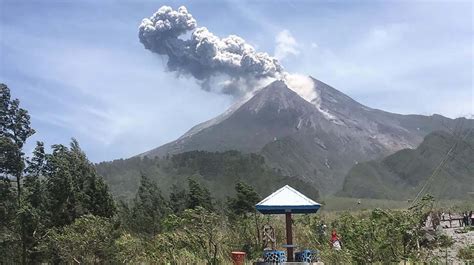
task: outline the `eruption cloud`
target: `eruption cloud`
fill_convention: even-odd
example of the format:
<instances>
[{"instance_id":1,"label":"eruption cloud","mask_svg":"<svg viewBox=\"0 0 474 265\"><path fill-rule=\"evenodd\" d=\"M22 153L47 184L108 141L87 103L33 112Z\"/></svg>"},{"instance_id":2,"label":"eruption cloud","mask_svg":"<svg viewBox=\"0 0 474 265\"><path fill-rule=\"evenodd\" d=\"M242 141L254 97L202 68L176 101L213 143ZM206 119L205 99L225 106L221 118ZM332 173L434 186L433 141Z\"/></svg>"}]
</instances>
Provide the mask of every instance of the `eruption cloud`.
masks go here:
<instances>
[{"instance_id":1,"label":"eruption cloud","mask_svg":"<svg viewBox=\"0 0 474 265\"><path fill-rule=\"evenodd\" d=\"M231 81L226 83L219 92L227 94L238 95L247 92L251 89L254 83L266 78L280 78L284 70L277 59L263 52L258 52L242 38L232 35L222 39L216 36L205 27L197 27L197 22L183 5L176 10L168 6L162 6L153 16L144 19L139 27L139 39L146 49L158 54L168 56L167 66L170 71L174 71L180 74L190 74L195 78L201 81L201 85L205 90L209 90L212 78L227 75ZM189 36L188 40L183 38Z\"/></svg>"},{"instance_id":2,"label":"eruption cloud","mask_svg":"<svg viewBox=\"0 0 474 265\"><path fill-rule=\"evenodd\" d=\"M304 75L286 73L277 59L264 52L258 52L240 36L232 35L221 39L204 27L197 27L197 22L183 5L176 10L168 6L162 6L152 17L143 19L139 27L139 38L144 47L154 53L168 56L167 69L181 74L191 75L199 81L202 88L207 91L212 90L219 93L231 95L235 97L247 96L276 79L284 80L288 87L296 92L306 100L310 102L317 97L312 80ZM296 43L290 33L285 32L290 38L294 47ZM293 54L297 51L285 49L286 53Z\"/></svg>"}]
</instances>

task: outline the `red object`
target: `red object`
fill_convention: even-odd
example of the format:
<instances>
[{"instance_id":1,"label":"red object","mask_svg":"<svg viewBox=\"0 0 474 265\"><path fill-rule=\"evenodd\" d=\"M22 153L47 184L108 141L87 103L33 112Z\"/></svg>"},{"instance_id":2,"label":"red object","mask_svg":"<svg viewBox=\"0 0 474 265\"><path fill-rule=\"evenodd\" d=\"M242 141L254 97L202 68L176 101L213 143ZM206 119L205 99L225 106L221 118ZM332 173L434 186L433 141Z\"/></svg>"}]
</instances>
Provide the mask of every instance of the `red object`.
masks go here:
<instances>
[{"instance_id":1,"label":"red object","mask_svg":"<svg viewBox=\"0 0 474 265\"><path fill-rule=\"evenodd\" d=\"M333 229L331 237L331 242L333 242L339 240L339 238L335 229L334 231Z\"/></svg>"},{"instance_id":2,"label":"red object","mask_svg":"<svg viewBox=\"0 0 474 265\"><path fill-rule=\"evenodd\" d=\"M234 264L237 265L243 265L245 261L245 257L246 253L245 252L241 252L235 251L231 253L232 255L232 259Z\"/></svg>"}]
</instances>

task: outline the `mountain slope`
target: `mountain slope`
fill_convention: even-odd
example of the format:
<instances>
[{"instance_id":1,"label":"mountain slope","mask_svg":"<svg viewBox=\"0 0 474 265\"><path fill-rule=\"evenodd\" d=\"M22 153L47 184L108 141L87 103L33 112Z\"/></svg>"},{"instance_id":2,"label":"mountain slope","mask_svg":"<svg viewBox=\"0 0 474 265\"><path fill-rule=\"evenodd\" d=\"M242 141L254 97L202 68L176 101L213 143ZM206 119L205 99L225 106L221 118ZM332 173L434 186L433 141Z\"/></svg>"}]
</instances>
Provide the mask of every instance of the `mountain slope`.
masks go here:
<instances>
[{"instance_id":1,"label":"mountain slope","mask_svg":"<svg viewBox=\"0 0 474 265\"><path fill-rule=\"evenodd\" d=\"M164 195L169 195L172 186L187 187L187 178L194 178L210 189L213 197L222 200L235 193L234 188L237 182L242 181L253 186L261 196L266 196L282 186L289 184L315 199L319 197L318 191L303 181L287 177L271 169L266 165L262 156L255 154L245 154L235 151L217 152L192 151L162 158L157 157L151 158L146 158L135 157L96 164L97 173L103 176L113 195L117 198L128 200L134 197L139 185L140 178L143 174L157 182Z\"/></svg>"},{"instance_id":2,"label":"mountain slope","mask_svg":"<svg viewBox=\"0 0 474 265\"><path fill-rule=\"evenodd\" d=\"M276 81L259 91L250 99L215 119L196 126L177 140L142 154L141 156L162 156L196 150L216 151L237 150L244 152L257 152L263 155L270 166L279 169L283 174L296 177L312 184L325 193L332 193L341 189L345 175L355 163L373 159L390 154L405 148L414 148L420 143L425 135L435 130L443 130L455 127L462 120L468 126L474 126L472 120L461 119L457 121L440 116L400 115L369 108L357 102L333 88L317 80L312 79L317 96L309 102L293 91L282 81Z\"/></svg>"},{"instance_id":3,"label":"mountain slope","mask_svg":"<svg viewBox=\"0 0 474 265\"><path fill-rule=\"evenodd\" d=\"M345 196L387 199L405 199L414 198L423 186L429 181L425 188L427 192L439 198L460 199L468 198L468 193L474 192L474 131L465 131L459 136L454 136L446 132L435 132L428 135L418 148L401 150L383 159L361 163L353 167L349 172L345 180L341 194ZM441 166L438 174L431 175L445 157L447 162Z\"/></svg>"}]
</instances>

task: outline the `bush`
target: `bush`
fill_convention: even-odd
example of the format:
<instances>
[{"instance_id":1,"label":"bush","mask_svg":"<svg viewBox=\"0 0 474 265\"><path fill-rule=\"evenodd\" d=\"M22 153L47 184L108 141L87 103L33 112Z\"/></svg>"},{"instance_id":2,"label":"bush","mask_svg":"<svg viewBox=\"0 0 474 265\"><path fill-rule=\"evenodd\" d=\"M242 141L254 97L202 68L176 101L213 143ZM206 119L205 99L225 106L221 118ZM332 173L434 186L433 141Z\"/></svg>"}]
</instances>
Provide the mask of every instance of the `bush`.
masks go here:
<instances>
[{"instance_id":1,"label":"bush","mask_svg":"<svg viewBox=\"0 0 474 265\"><path fill-rule=\"evenodd\" d=\"M109 219L91 215L86 215L77 219L73 224L60 228L51 229L48 236L47 241L51 256L60 263L72 264L73 263L80 263L91 264L109 262L114 259L114 255L115 251L114 246L115 237L117 233Z\"/></svg>"}]
</instances>

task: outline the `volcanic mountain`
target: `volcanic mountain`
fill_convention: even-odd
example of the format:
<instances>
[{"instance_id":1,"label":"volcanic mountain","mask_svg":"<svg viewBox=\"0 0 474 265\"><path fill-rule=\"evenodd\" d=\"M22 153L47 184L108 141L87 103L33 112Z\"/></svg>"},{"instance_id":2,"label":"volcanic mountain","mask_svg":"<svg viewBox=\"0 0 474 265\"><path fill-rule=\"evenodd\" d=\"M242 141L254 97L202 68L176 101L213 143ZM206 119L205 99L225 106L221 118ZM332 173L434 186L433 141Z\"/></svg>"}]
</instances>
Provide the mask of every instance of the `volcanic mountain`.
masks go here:
<instances>
[{"instance_id":1,"label":"volcanic mountain","mask_svg":"<svg viewBox=\"0 0 474 265\"><path fill-rule=\"evenodd\" d=\"M454 120L438 115L429 116L415 115L400 115L366 107L337 90L318 80L310 78L314 85L315 97L307 101L291 89L282 81L276 81L255 93L251 99L236 105L220 116L196 126L176 140L140 155L150 157L171 155L194 150L215 151L237 150L246 153L254 152L263 155L267 164L285 175L297 178L313 185L323 194L333 193L341 189L345 176L351 167L359 162L379 158L406 148L416 148L428 133L439 130L450 130L462 121L465 126L474 127L474 121L463 118Z\"/></svg>"}]
</instances>

